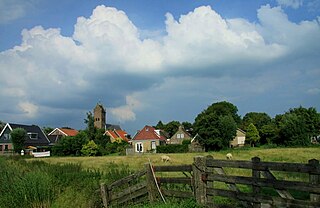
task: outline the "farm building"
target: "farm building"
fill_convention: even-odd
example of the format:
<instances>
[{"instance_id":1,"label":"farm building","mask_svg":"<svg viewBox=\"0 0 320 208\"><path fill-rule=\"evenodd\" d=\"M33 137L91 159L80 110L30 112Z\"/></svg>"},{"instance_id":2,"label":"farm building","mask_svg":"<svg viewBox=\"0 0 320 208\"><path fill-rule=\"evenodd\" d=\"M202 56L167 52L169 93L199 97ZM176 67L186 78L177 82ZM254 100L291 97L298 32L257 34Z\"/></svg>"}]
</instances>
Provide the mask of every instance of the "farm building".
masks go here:
<instances>
[{"instance_id":1,"label":"farm building","mask_svg":"<svg viewBox=\"0 0 320 208\"><path fill-rule=\"evenodd\" d=\"M180 125L178 129L175 133L168 141L170 141L167 143L172 144L183 144L181 143L185 140L190 140L190 142L192 138L190 134L186 131L182 125Z\"/></svg>"},{"instance_id":2,"label":"farm building","mask_svg":"<svg viewBox=\"0 0 320 208\"><path fill-rule=\"evenodd\" d=\"M234 139L231 141L230 142L230 147L241 147L245 145L245 141L246 133L242 130L238 128L236 131L236 135Z\"/></svg>"}]
</instances>

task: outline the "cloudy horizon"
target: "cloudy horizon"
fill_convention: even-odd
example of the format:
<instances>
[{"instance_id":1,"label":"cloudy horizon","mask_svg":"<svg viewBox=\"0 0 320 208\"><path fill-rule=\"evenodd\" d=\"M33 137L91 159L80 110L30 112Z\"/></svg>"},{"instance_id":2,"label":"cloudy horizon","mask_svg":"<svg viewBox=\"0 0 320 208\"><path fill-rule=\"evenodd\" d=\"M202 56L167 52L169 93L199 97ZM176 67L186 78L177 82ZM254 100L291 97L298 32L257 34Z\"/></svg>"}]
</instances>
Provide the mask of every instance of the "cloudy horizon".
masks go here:
<instances>
[{"instance_id":1,"label":"cloudy horizon","mask_svg":"<svg viewBox=\"0 0 320 208\"><path fill-rule=\"evenodd\" d=\"M236 0L220 3L216 1L198 1L196 6L192 1L186 0L186 6L180 5L175 1L168 5L159 0L152 3L142 0L133 5L124 1L92 1L88 8L81 0L78 7L73 7L72 0L59 6L54 6L48 1L0 0L0 72L0 121L55 127L67 126L78 129L84 128L84 120L88 111L92 111L97 102L101 102L107 110L108 123L119 124L131 134L145 125L155 125L160 120L166 123L173 120L193 122L195 117L203 110L213 103L223 101L231 102L238 107L239 114L243 116L249 112L264 112L273 117L295 107L314 107L320 111L320 0L305 1L301 0L249 1L242 5ZM41 9L47 6L45 1L52 6L45 13ZM150 12L160 7L159 12ZM9 35L19 33L20 37ZM67 19L68 14L73 21Z\"/></svg>"}]
</instances>

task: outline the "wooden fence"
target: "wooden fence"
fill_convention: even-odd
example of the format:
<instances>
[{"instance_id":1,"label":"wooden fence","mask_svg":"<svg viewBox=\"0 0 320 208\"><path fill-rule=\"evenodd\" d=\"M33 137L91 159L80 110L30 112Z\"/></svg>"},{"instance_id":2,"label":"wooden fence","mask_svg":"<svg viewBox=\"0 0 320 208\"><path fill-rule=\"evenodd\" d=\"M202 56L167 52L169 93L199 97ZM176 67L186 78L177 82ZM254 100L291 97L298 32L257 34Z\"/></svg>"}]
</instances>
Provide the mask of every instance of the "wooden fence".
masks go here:
<instances>
[{"instance_id":1,"label":"wooden fence","mask_svg":"<svg viewBox=\"0 0 320 208\"><path fill-rule=\"evenodd\" d=\"M243 207L320 207L320 170L319 161L314 159L309 161L307 164L293 163L261 162L259 158L255 157L250 161L226 160L217 160L210 157L199 156L194 158L194 163L190 165L166 166L152 166L149 163L144 165L144 170L128 176L109 185L101 184L100 191L104 207L116 206L144 201L148 201L152 202L162 200L165 204L165 199L169 197L182 198L194 198L200 204L209 207L229 207L225 204L218 204L216 199L220 197L231 199L237 204ZM293 175L293 180L289 180L280 173L293 172L304 175L304 177ZM231 173L239 173L239 169L248 170L244 174L236 175ZM181 177L176 174L169 174L173 172L180 172ZM298 196L303 192L303 197ZM235 203L229 206L234 207Z\"/></svg>"}]
</instances>

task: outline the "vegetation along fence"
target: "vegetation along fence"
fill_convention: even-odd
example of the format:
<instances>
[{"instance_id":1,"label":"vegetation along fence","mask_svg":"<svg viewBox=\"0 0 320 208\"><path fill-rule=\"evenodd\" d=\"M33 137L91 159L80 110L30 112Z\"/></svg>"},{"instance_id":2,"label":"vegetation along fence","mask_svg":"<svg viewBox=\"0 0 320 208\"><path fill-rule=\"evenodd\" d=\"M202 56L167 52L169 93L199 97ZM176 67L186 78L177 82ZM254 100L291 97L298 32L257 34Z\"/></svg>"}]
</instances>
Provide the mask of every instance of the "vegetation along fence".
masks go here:
<instances>
[{"instance_id":1,"label":"vegetation along fence","mask_svg":"<svg viewBox=\"0 0 320 208\"><path fill-rule=\"evenodd\" d=\"M200 204L209 207L232 207L236 206L245 207L320 207L320 168L319 161L314 159L310 160L307 164L294 163L262 162L259 157L255 157L250 161L228 160L218 160L211 157L198 156L194 158L194 163L190 165L166 166L153 166L149 163L144 165L144 170L128 176L109 185L101 184L100 191L104 207L116 206L144 201L148 201L152 202L160 200L166 203L166 198L170 197L181 198L194 198Z\"/></svg>"}]
</instances>

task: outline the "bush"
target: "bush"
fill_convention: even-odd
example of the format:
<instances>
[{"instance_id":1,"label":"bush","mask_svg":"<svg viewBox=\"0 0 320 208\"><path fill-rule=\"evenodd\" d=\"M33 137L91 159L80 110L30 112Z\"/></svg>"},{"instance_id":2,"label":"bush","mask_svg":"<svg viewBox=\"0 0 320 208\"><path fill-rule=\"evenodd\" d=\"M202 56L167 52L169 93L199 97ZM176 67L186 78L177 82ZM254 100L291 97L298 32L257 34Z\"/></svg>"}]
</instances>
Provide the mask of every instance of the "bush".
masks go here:
<instances>
[{"instance_id":1,"label":"bush","mask_svg":"<svg viewBox=\"0 0 320 208\"><path fill-rule=\"evenodd\" d=\"M186 144L168 144L170 145L158 146L157 147L157 153L184 153L188 152L188 145Z\"/></svg>"}]
</instances>

